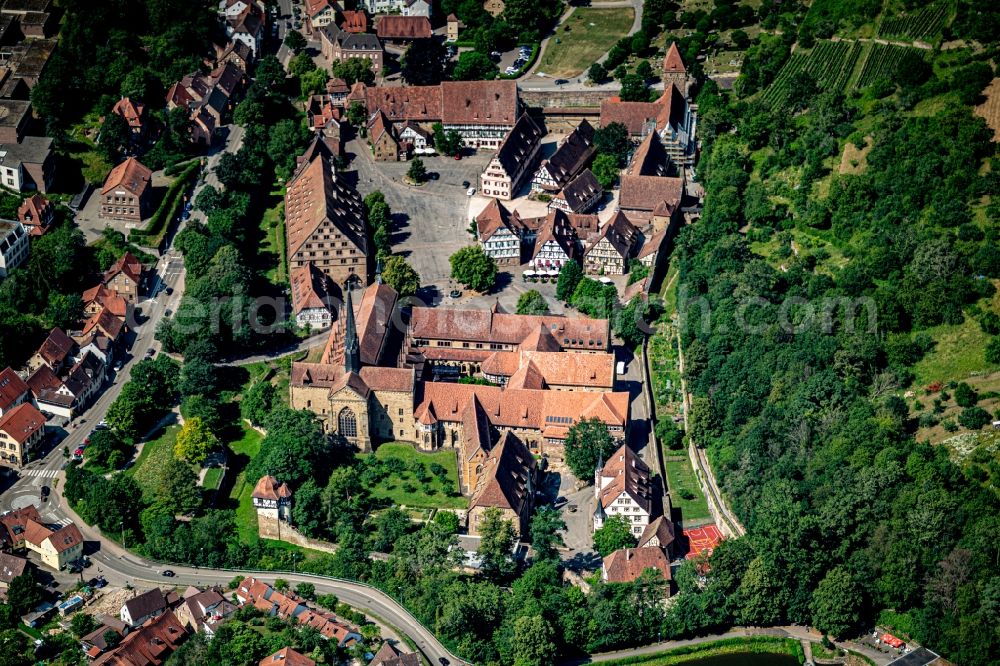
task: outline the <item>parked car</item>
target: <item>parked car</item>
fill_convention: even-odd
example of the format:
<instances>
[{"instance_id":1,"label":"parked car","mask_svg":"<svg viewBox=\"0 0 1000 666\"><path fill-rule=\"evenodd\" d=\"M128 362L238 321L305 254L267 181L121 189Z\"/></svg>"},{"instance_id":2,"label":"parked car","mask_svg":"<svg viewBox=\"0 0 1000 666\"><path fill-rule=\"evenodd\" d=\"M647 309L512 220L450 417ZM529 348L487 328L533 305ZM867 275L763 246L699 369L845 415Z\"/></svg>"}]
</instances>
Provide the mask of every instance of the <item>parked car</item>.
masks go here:
<instances>
[{"instance_id":1,"label":"parked car","mask_svg":"<svg viewBox=\"0 0 1000 666\"><path fill-rule=\"evenodd\" d=\"M470 187L467 191L467 196L471 197L471 196L475 195L476 191L476 187Z\"/></svg>"},{"instance_id":2,"label":"parked car","mask_svg":"<svg viewBox=\"0 0 1000 666\"><path fill-rule=\"evenodd\" d=\"M171 570L167 569L169 570L164 570L161 575L165 577L173 577L175 576L175 572Z\"/></svg>"},{"instance_id":3,"label":"parked car","mask_svg":"<svg viewBox=\"0 0 1000 666\"><path fill-rule=\"evenodd\" d=\"M433 180L435 181L439 179L439 174L435 172L428 172L426 175L429 180Z\"/></svg>"},{"instance_id":4,"label":"parked car","mask_svg":"<svg viewBox=\"0 0 1000 666\"><path fill-rule=\"evenodd\" d=\"M74 456L78 459L82 458L84 453L84 448L82 447L78 447L74 452Z\"/></svg>"},{"instance_id":5,"label":"parked car","mask_svg":"<svg viewBox=\"0 0 1000 666\"><path fill-rule=\"evenodd\" d=\"M570 82L566 79L557 79L554 81L555 85L563 85L568 83Z\"/></svg>"},{"instance_id":6,"label":"parked car","mask_svg":"<svg viewBox=\"0 0 1000 666\"><path fill-rule=\"evenodd\" d=\"M451 290L449 296L454 299L461 297L462 293L461 291L457 290Z\"/></svg>"},{"instance_id":7,"label":"parked car","mask_svg":"<svg viewBox=\"0 0 1000 666\"><path fill-rule=\"evenodd\" d=\"M470 182L466 180L462 182L462 187L465 188L469 188L470 186Z\"/></svg>"},{"instance_id":8,"label":"parked car","mask_svg":"<svg viewBox=\"0 0 1000 666\"><path fill-rule=\"evenodd\" d=\"M553 503L553 507L560 508L568 503L567 497L561 496L556 498L556 499Z\"/></svg>"},{"instance_id":9,"label":"parked car","mask_svg":"<svg viewBox=\"0 0 1000 666\"><path fill-rule=\"evenodd\" d=\"M155 349L151 347L145 352L145 358L147 359L152 358L155 354L156 353Z\"/></svg>"}]
</instances>

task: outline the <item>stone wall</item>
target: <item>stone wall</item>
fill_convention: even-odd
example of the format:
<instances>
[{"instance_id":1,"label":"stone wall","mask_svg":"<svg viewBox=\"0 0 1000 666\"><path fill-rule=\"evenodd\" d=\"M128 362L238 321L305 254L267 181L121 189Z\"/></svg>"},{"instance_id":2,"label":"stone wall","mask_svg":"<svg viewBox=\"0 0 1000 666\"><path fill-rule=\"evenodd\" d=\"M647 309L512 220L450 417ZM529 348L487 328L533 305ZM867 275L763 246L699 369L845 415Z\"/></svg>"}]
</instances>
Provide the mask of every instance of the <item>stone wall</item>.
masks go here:
<instances>
[{"instance_id":1,"label":"stone wall","mask_svg":"<svg viewBox=\"0 0 1000 666\"><path fill-rule=\"evenodd\" d=\"M582 90L550 91L522 90L518 92L524 105L530 108L555 109L599 110L602 101L612 95L606 90L594 89Z\"/></svg>"},{"instance_id":2,"label":"stone wall","mask_svg":"<svg viewBox=\"0 0 1000 666\"><path fill-rule=\"evenodd\" d=\"M258 512L258 533L261 538L284 541L305 548L330 553L336 552L336 547L332 544L310 538L300 532L287 523L271 517L265 516Z\"/></svg>"}]
</instances>

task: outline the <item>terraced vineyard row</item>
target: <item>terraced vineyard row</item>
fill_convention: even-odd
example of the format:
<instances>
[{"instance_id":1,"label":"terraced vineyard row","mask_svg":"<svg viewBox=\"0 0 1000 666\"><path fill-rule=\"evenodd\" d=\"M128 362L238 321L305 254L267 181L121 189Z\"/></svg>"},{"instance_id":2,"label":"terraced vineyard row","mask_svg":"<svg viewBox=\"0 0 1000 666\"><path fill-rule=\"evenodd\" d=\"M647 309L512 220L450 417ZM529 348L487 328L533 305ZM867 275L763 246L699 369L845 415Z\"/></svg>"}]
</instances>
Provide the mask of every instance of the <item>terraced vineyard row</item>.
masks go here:
<instances>
[{"instance_id":1,"label":"terraced vineyard row","mask_svg":"<svg viewBox=\"0 0 1000 666\"><path fill-rule=\"evenodd\" d=\"M796 53L790 57L771 86L765 91L763 99L770 104L786 102L789 85L794 76L802 71L810 75L821 89L844 89L849 81L863 49L860 43L821 41L807 54Z\"/></svg>"},{"instance_id":2,"label":"terraced vineyard row","mask_svg":"<svg viewBox=\"0 0 1000 666\"><path fill-rule=\"evenodd\" d=\"M949 12L945 6L939 5L926 7L912 14L884 19L879 26L877 34L881 37L894 37L910 39L925 39L932 38L939 34L943 28Z\"/></svg>"},{"instance_id":3,"label":"terraced vineyard row","mask_svg":"<svg viewBox=\"0 0 1000 666\"><path fill-rule=\"evenodd\" d=\"M822 90L847 90L853 88L863 88L870 85L880 78L894 79L896 70L905 54L914 50L910 47L887 45L872 42L820 41L809 53L797 52L791 55L773 82L762 94L762 100L771 105L783 105L788 102L790 83L798 72L807 72Z\"/></svg>"}]
</instances>

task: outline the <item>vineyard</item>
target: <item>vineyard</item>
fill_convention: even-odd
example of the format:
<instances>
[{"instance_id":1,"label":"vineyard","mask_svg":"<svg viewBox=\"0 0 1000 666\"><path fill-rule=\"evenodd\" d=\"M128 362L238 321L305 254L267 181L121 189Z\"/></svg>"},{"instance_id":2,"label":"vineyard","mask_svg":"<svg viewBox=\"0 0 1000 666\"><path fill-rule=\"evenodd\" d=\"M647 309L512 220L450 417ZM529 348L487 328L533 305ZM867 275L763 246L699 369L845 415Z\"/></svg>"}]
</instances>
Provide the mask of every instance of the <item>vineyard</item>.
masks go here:
<instances>
[{"instance_id":1,"label":"vineyard","mask_svg":"<svg viewBox=\"0 0 1000 666\"><path fill-rule=\"evenodd\" d=\"M909 39L921 39L925 40L933 38L939 34L945 25L949 13L947 7L940 5L926 7L912 14L883 19L878 29L878 37L891 37Z\"/></svg>"},{"instance_id":2,"label":"vineyard","mask_svg":"<svg viewBox=\"0 0 1000 666\"><path fill-rule=\"evenodd\" d=\"M832 41L819 41L809 53L799 51L791 55L771 85L763 92L762 100L773 106L782 106L787 103L791 82L798 73L804 72L811 76L822 90L832 89L845 91L854 88L865 88L882 77L892 81L896 71L905 54L914 50L914 48L868 42Z\"/></svg>"}]
</instances>

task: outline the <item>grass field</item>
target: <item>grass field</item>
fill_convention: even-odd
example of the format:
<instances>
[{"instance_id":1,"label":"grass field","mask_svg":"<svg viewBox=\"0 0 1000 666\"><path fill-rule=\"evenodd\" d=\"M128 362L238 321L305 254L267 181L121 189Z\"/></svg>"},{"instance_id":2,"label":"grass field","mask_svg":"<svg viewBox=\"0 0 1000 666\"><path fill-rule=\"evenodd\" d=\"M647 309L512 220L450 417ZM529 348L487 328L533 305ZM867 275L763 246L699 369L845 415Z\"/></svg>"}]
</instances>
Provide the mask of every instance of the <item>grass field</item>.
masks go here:
<instances>
[{"instance_id":1,"label":"grass field","mask_svg":"<svg viewBox=\"0 0 1000 666\"><path fill-rule=\"evenodd\" d=\"M926 330L936 343L935 347L914 366L917 386L922 387L935 381L966 380L974 373L982 375L1000 370L1000 366L989 365L985 360L984 350L991 337L983 331L976 320L967 316L962 324L954 325L944 324ZM979 300L978 305L984 311L990 310L1000 313L1000 293L996 293L992 298ZM994 281L994 286L1000 286L1000 281Z\"/></svg>"},{"instance_id":2,"label":"grass field","mask_svg":"<svg viewBox=\"0 0 1000 666\"><path fill-rule=\"evenodd\" d=\"M203 487L207 490L217 490L221 481L222 475L222 467L211 467L206 472L204 479Z\"/></svg>"},{"instance_id":3,"label":"grass field","mask_svg":"<svg viewBox=\"0 0 1000 666\"><path fill-rule=\"evenodd\" d=\"M804 662L804 653L798 640L766 636L751 636L749 637L731 638L694 645L684 646L653 654L607 661L608 666L627 665L656 666L668 666L687 663L716 663L741 664L740 656L751 654L764 655L774 655ZM763 663L765 659L747 659L747 663ZM777 663L787 663L783 660Z\"/></svg>"},{"instance_id":4,"label":"grass field","mask_svg":"<svg viewBox=\"0 0 1000 666\"><path fill-rule=\"evenodd\" d=\"M283 219L283 209L284 205L280 192L275 192L271 198L277 200L274 206L265 210L260 222L261 242L258 255L261 262L269 266L265 273L268 280L277 285L285 285L288 281L285 246L285 227Z\"/></svg>"},{"instance_id":5,"label":"grass field","mask_svg":"<svg viewBox=\"0 0 1000 666\"><path fill-rule=\"evenodd\" d=\"M173 456L174 443L181 426L174 424L159 433L157 437L144 443L139 458L127 473L131 475L141 487L144 498L151 501L160 477L160 473L164 466Z\"/></svg>"},{"instance_id":6,"label":"grass field","mask_svg":"<svg viewBox=\"0 0 1000 666\"><path fill-rule=\"evenodd\" d=\"M230 492L230 499L237 502L236 514L235 518L240 539L247 544L256 540L257 534L256 514L252 504L252 493L255 482L248 482L245 478L244 473L240 470ZM254 457L259 453L262 437L260 433L250 428L245 428L243 437L227 444L230 454L230 467L241 469Z\"/></svg>"},{"instance_id":7,"label":"grass field","mask_svg":"<svg viewBox=\"0 0 1000 666\"><path fill-rule=\"evenodd\" d=\"M375 454L376 458L380 460L395 458L402 460L407 465L407 470L400 474L394 474L380 482L377 487L369 489L373 497L389 499L395 504L410 507L442 508L459 509L466 508L468 501L462 495L452 496L448 493L459 492L456 456L451 452L442 451L431 453L418 452L412 445L400 443L386 443L379 446ZM415 462L422 463L426 472L431 478L428 485L437 492L432 494L425 492L415 473L410 469ZM429 470L432 463L437 463L447 470L446 480L440 479Z\"/></svg>"},{"instance_id":8,"label":"grass field","mask_svg":"<svg viewBox=\"0 0 1000 666\"><path fill-rule=\"evenodd\" d=\"M680 457L674 453L664 451L665 459L664 463L672 506L681 511L681 518L686 521L711 517L706 500L702 493L688 457L681 452ZM689 498L683 496L688 494Z\"/></svg>"},{"instance_id":9,"label":"grass field","mask_svg":"<svg viewBox=\"0 0 1000 666\"><path fill-rule=\"evenodd\" d=\"M577 76L586 70L610 49L619 39L627 34L634 19L634 10L630 8L576 8L565 22L558 26L554 35L549 39L542 57L536 70L555 78Z\"/></svg>"}]
</instances>

